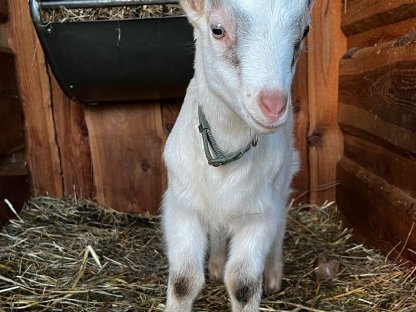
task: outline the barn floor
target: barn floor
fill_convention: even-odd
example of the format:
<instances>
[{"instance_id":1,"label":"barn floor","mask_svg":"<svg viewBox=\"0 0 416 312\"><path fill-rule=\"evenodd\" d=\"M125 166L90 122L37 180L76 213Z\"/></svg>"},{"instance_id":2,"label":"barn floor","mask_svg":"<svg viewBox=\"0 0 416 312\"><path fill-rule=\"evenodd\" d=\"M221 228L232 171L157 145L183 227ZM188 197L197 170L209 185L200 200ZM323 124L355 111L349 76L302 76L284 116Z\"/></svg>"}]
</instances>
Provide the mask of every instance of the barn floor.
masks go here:
<instances>
[{"instance_id":1,"label":"barn floor","mask_svg":"<svg viewBox=\"0 0 416 312\"><path fill-rule=\"evenodd\" d=\"M162 247L159 219L147 216L134 216L101 210L92 202L79 201L74 198L57 199L45 197L31 199L20 216L0 232L0 311L163 311L168 270ZM333 204L322 207L303 206L291 209L288 226L285 251L285 276L282 291L277 295L263 298L260 311L416 311L416 287L415 270L405 263L392 262L376 252L354 243L350 231L343 228ZM229 304L224 287L220 283L209 282L195 304L195 311L229 311ZM323 254L329 259L334 259L340 263L339 272L333 280L317 282L313 264L318 254Z\"/></svg>"}]
</instances>

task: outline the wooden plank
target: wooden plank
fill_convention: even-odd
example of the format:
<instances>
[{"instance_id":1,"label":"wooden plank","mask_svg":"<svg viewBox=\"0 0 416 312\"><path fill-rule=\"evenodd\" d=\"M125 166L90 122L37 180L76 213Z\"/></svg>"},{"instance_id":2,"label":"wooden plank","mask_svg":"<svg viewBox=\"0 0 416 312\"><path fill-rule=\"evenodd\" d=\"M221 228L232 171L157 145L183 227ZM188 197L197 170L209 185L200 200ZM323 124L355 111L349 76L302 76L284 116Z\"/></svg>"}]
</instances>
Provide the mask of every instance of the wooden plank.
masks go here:
<instances>
[{"instance_id":1,"label":"wooden plank","mask_svg":"<svg viewBox=\"0 0 416 312\"><path fill-rule=\"evenodd\" d=\"M9 0L9 21L6 29L10 47L15 52L18 83L23 109L28 164L31 174L32 187L36 193L47 193L61 197L63 193L62 182L62 175L57 144L55 139L56 135L51 107L51 92L43 53L32 24L28 5L22 5L21 0Z\"/></svg>"},{"instance_id":2,"label":"wooden plank","mask_svg":"<svg viewBox=\"0 0 416 312\"><path fill-rule=\"evenodd\" d=\"M339 106L339 122L341 127L345 132L368 139L370 139L393 150L398 149L400 153L408 153L414 156L416 155L416 134L413 132L379 118L374 114L365 110L357 108L352 105L341 104Z\"/></svg>"},{"instance_id":3,"label":"wooden plank","mask_svg":"<svg viewBox=\"0 0 416 312\"><path fill-rule=\"evenodd\" d=\"M95 182L98 202L103 205L125 212L149 212L154 213L158 212L164 188L162 177L162 152L165 136L162 124L161 109L159 103L140 104L110 105L103 107L90 107L86 109L86 120L89 133Z\"/></svg>"},{"instance_id":4,"label":"wooden plank","mask_svg":"<svg viewBox=\"0 0 416 312\"><path fill-rule=\"evenodd\" d=\"M395 40L408 34L415 31L416 17L413 17L393 24L389 24L385 26L371 29L367 31L354 35L348 38L348 49L354 48L356 47L360 48L367 47L374 47L386 42Z\"/></svg>"},{"instance_id":5,"label":"wooden plank","mask_svg":"<svg viewBox=\"0 0 416 312\"><path fill-rule=\"evenodd\" d=\"M0 24L6 22L8 18L8 9L7 0L0 0Z\"/></svg>"},{"instance_id":6,"label":"wooden plank","mask_svg":"<svg viewBox=\"0 0 416 312\"><path fill-rule=\"evenodd\" d=\"M339 27L341 20L341 1L325 0L316 0L312 14L312 27L308 37L309 55L308 71L310 73L308 84L309 96L310 126L308 137L310 152L309 162L310 174L311 202L316 203L321 203L327 200L335 200L335 190L333 186L336 182L335 173L336 163L342 153L342 145L341 134L337 124L339 60L346 49L346 38Z\"/></svg>"},{"instance_id":7,"label":"wooden plank","mask_svg":"<svg viewBox=\"0 0 416 312\"><path fill-rule=\"evenodd\" d=\"M365 242L371 246L379 248L387 254L393 251L391 254L394 258L400 255L416 263L416 198L409 196L399 189L389 184L384 180L367 170L366 170L347 158L343 158L338 165L338 170L337 178L340 182L337 188L337 202L340 209L347 222L347 225L354 228L355 237Z\"/></svg>"},{"instance_id":8,"label":"wooden plank","mask_svg":"<svg viewBox=\"0 0 416 312\"><path fill-rule=\"evenodd\" d=\"M71 100L63 93L51 71L49 70L49 74L51 78L51 82L53 105L53 111L58 144L59 148L63 177L63 185L65 194L75 194L81 198L95 198L94 176L91 158L91 150L90 152L88 129L85 120L84 112L85 106Z\"/></svg>"},{"instance_id":9,"label":"wooden plank","mask_svg":"<svg viewBox=\"0 0 416 312\"><path fill-rule=\"evenodd\" d=\"M14 59L12 51L4 48L0 48L0 129L0 156L3 154L9 154L23 146L24 140L23 127L21 117L21 109L18 94L16 77L14 65Z\"/></svg>"},{"instance_id":10,"label":"wooden plank","mask_svg":"<svg viewBox=\"0 0 416 312\"><path fill-rule=\"evenodd\" d=\"M416 41L416 32L412 32L406 36L400 38L396 40L387 42L376 46L354 50L356 51L346 53L340 61L340 75L359 75L365 73L382 70L386 67L397 66L404 63L410 63L410 66L415 61ZM393 71L396 68L392 67Z\"/></svg>"},{"instance_id":11,"label":"wooden plank","mask_svg":"<svg viewBox=\"0 0 416 312\"><path fill-rule=\"evenodd\" d=\"M389 144L411 153L416 153L416 33L393 42L389 42L376 47L362 49L347 58L341 59L340 72L340 84L339 88L340 100L340 108L339 121L341 126L345 131L350 132L354 129L361 131Z\"/></svg>"},{"instance_id":12,"label":"wooden plank","mask_svg":"<svg viewBox=\"0 0 416 312\"><path fill-rule=\"evenodd\" d=\"M369 171L383 178L388 183L400 188L411 196L416 197L416 159L408 155L402 155L395 153L388 149L373 142L344 133L344 156L354 161L359 165Z\"/></svg>"},{"instance_id":13,"label":"wooden plank","mask_svg":"<svg viewBox=\"0 0 416 312\"><path fill-rule=\"evenodd\" d=\"M371 29L385 25L398 22L416 16L416 0L368 0L364 1L358 0L345 0L347 1L342 1L344 5L341 26L342 30L349 36L355 34Z\"/></svg>"},{"instance_id":14,"label":"wooden plank","mask_svg":"<svg viewBox=\"0 0 416 312\"><path fill-rule=\"evenodd\" d=\"M292 187L295 191L293 197L298 202L309 202L310 179L309 172L309 150L307 138L309 129L309 117L308 94L308 54L303 52L297 64L297 71L294 78L292 90L292 98L295 120L294 132L295 132L296 147L299 152L300 158L300 171L294 178L292 185Z\"/></svg>"}]
</instances>

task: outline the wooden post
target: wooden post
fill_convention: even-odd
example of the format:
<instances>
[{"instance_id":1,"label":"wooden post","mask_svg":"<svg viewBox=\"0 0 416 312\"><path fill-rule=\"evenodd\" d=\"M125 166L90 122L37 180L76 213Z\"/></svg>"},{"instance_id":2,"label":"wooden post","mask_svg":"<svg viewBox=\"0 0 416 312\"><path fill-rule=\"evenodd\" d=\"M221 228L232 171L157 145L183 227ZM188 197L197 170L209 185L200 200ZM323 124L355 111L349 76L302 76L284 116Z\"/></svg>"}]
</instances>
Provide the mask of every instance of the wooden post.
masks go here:
<instances>
[{"instance_id":1,"label":"wooden post","mask_svg":"<svg viewBox=\"0 0 416 312\"><path fill-rule=\"evenodd\" d=\"M62 180L62 174L51 106L51 91L44 56L33 27L27 2L19 0L9 0L9 19L6 29L10 47L15 53L18 83L23 109L27 156L33 190L37 193L47 193L61 197L63 193Z\"/></svg>"},{"instance_id":2,"label":"wooden post","mask_svg":"<svg viewBox=\"0 0 416 312\"><path fill-rule=\"evenodd\" d=\"M340 28L341 18L341 1L325 0L316 0L312 14L312 27L308 38L309 54L309 63L308 67L309 77L309 98L310 126L308 138L310 153L309 157L310 165L310 186L311 194L310 199L312 203L321 203L325 201L331 201L335 199L336 171L336 164L342 153L342 143L341 134L337 124L337 117L339 60L346 50L346 39Z\"/></svg>"},{"instance_id":3,"label":"wooden post","mask_svg":"<svg viewBox=\"0 0 416 312\"><path fill-rule=\"evenodd\" d=\"M299 152L301 166L300 170L293 180L292 187L294 190L293 199L295 199L297 203L302 203L309 202L310 193L309 156L309 149L307 139L309 127L309 115L308 92L308 53L303 53L298 62L296 74L294 78L292 92L292 98L295 120L295 124L294 128L296 143L295 142L296 147Z\"/></svg>"}]
</instances>

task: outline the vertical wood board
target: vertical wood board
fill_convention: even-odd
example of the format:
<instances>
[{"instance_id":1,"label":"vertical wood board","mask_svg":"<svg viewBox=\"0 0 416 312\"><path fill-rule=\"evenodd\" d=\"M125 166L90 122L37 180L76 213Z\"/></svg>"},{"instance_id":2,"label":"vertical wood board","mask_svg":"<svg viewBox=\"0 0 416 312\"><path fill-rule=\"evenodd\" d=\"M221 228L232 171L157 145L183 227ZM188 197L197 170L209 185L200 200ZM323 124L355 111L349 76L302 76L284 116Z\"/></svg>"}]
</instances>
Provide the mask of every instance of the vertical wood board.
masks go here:
<instances>
[{"instance_id":1,"label":"vertical wood board","mask_svg":"<svg viewBox=\"0 0 416 312\"><path fill-rule=\"evenodd\" d=\"M162 173L163 167L161 158L164 140L160 104L156 103L142 104L109 105L104 108L98 107L90 107L86 109L86 118L89 134L95 183L98 203L126 212L158 212L164 187L162 179Z\"/></svg>"},{"instance_id":2,"label":"vertical wood board","mask_svg":"<svg viewBox=\"0 0 416 312\"><path fill-rule=\"evenodd\" d=\"M95 198L94 175L91 158L91 154L89 142L88 129L85 120L84 105L71 100L63 93L51 71L48 71L51 79L52 96L54 120L59 148L61 162L64 193L69 194L75 194L81 198Z\"/></svg>"},{"instance_id":3,"label":"vertical wood board","mask_svg":"<svg viewBox=\"0 0 416 312\"><path fill-rule=\"evenodd\" d=\"M33 27L27 3L20 0L9 0L9 21L6 28L10 47L14 51L16 59L16 68L18 79L18 84L23 108L27 155L33 191L38 193L62 196L63 193L60 162L58 150L51 106L51 91L44 56Z\"/></svg>"},{"instance_id":4,"label":"vertical wood board","mask_svg":"<svg viewBox=\"0 0 416 312\"><path fill-rule=\"evenodd\" d=\"M342 153L342 144L341 133L337 124L339 60L346 50L346 38L339 27L341 20L341 2L329 0L316 0L312 14L312 27L308 37L309 55L308 69L309 84L308 82L309 97L310 125L308 137L310 151L309 156L311 203L321 203L325 201L331 201L335 199L335 185L336 181L335 172L336 164Z\"/></svg>"},{"instance_id":5,"label":"vertical wood board","mask_svg":"<svg viewBox=\"0 0 416 312\"><path fill-rule=\"evenodd\" d=\"M292 187L294 190L293 198L298 202L309 202L310 181L309 170L309 150L307 138L309 129L309 116L308 93L308 57L307 53L303 53L300 58L297 65L297 70L294 78L292 90L292 103L294 111L295 122L294 126L295 142L296 149L299 151L300 161L300 170L293 180Z\"/></svg>"}]
</instances>

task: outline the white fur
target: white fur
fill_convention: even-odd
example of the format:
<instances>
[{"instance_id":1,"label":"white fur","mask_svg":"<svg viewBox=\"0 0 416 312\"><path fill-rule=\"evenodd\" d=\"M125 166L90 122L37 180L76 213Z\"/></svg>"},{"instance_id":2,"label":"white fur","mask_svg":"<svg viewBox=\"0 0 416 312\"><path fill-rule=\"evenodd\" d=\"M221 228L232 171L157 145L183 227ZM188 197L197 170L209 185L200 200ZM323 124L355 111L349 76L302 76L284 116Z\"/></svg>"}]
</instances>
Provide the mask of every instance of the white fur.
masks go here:
<instances>
[{"instance_id":1,"label":"white fur","mask_svg":"<svg viewBox=\"0 0 416 312\"><path fill-rule=\"evenodd\" d=\"M168 172L168 185L163 204L163 226L169 260L170 272L166 312L191 311L193 302L204 284L204 262L209 236L211 251L209 267L211 277L224 280L231 299L233 311L258 311L261 294L262 276L265 272L265 288L268 293L279 291L282 274L282 245L286 221L286 207L290 191L291 180L298 167L298 156L293 147L293 120L290 100L283 116L272 122L262 114L258 104L260 91L265 90L278 90L290 97L290 91L294 68L292 64L294 44L301 36L309 21L307 0L222 0L220 9L212 7L213 0L181 0L182 5L195 29L196 47L195 76L191 82L179 117L165 147L164 157ZM255 134L259 135L258 147L253 148L238 161L219 168L209 167L204 153L201 135L198 130L198 104L202 107L219 146L226 154L247 146ZM238 36L238 55L240 63L237 67L223 56L234 36ZM210 23L227 25L227 38L220 40L211 37ZM243 34L237 29L242 28L234 18L237 11L248 19L249 30L245 29ZM186 291L178 296L177 281L182 281ZM230 241L227 254L227 237ZM248 288L248 296L242 298Z\"/></svg>"}]
</instances>

